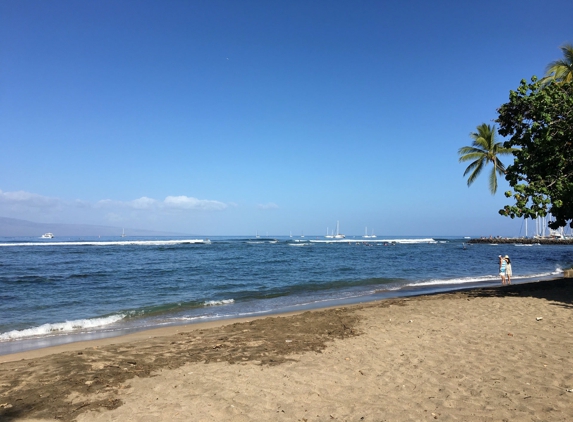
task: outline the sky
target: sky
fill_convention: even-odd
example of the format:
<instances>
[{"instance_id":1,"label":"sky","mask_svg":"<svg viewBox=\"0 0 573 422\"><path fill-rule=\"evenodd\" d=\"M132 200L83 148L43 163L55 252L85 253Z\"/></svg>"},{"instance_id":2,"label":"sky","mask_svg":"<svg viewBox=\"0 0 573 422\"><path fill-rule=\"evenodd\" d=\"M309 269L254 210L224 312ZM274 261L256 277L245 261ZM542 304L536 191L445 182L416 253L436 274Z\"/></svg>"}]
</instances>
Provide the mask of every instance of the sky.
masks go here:
<instances>
[{"instance_id":1,"label":"sky","mask_svg":"<svg viewBox=\"0 0 573 422\"><path fill-rule=\"evenodd\" d=\"M500 216L497 211L510 202L503 194L510 186L501 178L496 196L490 195L486 172L469 189L463 176L466 165L458 162L458 148L471 144L470 134L482 123L494 124L497 109L522 80L543 75L547 64L562 57L560 46L573 40L573 1L557 0L547 3L529 0L435 1L233 1L124 1L0 1L0 216L46 223L96 224L203 235L323 235L339 226L341 234L364 235L365 228L379 236L523 236L522 221Z\"/></svg>"}]
</instances>

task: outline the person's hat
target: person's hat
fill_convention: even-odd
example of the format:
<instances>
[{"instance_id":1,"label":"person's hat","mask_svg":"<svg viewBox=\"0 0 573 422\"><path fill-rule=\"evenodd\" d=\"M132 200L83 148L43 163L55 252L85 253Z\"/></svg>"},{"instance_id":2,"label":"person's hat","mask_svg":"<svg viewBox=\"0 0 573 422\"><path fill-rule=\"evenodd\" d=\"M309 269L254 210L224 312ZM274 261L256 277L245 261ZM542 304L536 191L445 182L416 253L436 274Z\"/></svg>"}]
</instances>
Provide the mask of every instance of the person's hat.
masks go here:
<instances>
[{"instance_id":1,"label":"person's hat","mask_svg":"<svg viewBox=\"0 0 573 422\"><path fill-rule=\"evenodd\" d=\"M508 254L507 256L506 254L504 258L509 258Z\"/></svg>"}]
</instances>

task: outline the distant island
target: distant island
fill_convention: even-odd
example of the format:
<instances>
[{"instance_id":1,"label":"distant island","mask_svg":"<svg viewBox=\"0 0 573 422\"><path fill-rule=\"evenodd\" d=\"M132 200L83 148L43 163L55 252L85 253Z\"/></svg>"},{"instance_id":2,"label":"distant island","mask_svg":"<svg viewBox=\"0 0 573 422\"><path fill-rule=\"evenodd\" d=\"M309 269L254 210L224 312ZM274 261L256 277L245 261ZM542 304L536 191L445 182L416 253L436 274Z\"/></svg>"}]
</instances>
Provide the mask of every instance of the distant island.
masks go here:
<instances>
[{"instance_id":1,"label":"distant island","mask_svg":"<svg viewBox=\"0 0 573 422\"><path fill-rule=\"evenodd\" d=\"M64 236L68 237L83 236L116 236L121 237L124 232L126 237L137 236L185 236L191 234L183 233L165 232L141 229L108 226L80 224L41 223L18 219L4 217L0 217L0 237L23 237L27 236L34 237L39 237L48 232L53 233L55 238Z\"/></svg>"}]
</instances>

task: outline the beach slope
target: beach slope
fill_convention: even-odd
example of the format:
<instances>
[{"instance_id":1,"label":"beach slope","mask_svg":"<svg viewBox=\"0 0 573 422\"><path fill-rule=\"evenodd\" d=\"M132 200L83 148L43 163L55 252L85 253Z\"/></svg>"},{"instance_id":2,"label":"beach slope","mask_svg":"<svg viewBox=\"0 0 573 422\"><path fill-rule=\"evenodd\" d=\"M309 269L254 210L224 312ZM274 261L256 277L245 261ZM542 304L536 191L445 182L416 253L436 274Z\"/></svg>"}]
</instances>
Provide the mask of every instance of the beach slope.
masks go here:
<instances>
[{"instance_id":1,"label":"beach slope","mask_svg":"<svg viewBox=\"0 0 573 422\"><path fill-rule=\"evenodd\" d=\"M232 323L215 327L189 326L176 328L180 332L158 333L132 340L109 339L107 344L90 343L38 357L31 354L0 356L0 420L5 421L25 420L102 421L250 421L254 420L299 421L420 421L425 420L518 421L573 421L573 280L561 279L499 288L480 289L400 299Z\"/></svg>"}]
</instances>

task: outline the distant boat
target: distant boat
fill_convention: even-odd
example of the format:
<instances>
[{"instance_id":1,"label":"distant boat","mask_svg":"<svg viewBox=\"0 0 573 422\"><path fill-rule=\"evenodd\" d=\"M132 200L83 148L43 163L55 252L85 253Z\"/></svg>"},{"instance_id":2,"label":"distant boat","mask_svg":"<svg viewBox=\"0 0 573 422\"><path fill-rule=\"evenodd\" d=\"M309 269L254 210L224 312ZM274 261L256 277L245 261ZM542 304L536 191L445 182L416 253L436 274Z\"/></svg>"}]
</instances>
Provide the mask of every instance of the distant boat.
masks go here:
<instances>
[{"instance_id":1,"label":"distant boat","mask_svg":"<svg viewBox=\"0 0 573 422\"><path fill-rule=\"evenodd\" d=\"M361 236L364 238L376 238L376 234L375 236L372 229L372 234L370 235L368 235L367 231L367 227L365 227L365 235Z\"/></svg>"},{"instance_id":2,"label":"distant boat","mask_svg":"<svg viewBox=\"0 0 573 422\"><path fill-rule=\"evenodd\" d=\"M125 237L125 231L126 230L122 229L122 232L121 236L122 238Z\"/></svg>"},{"instance_id":3,"label":"distant boat","mask_svg":"<svg viewBox=\"0 0 573 422\"><path fill-rule=\"evenodd\" d=\"M336 239L341 239L345 238L345 236L344 234L340 234L339 231L339 221L337 221L337 228L336 233L334 237Z\"/></svg>"},{"instance_id":4,"label":"distant boat","mask_svg":"<svg viewBox=\"0 0 573 422\"><path fill-rule=\"evenodd\" d=\"M325 236L325 238L334 238L334 232L331 233L333 234L329 234L329 230L327 226L327 231L325 232L327 232Z\"/></svg>"},{"instance_id":5,"label":"distant boat","mask_svg":"<svg viewBox=\"0 0 573 422\"><path fill-rule=\"evenodd\" d=\"M51 233L46 233L42 235L41 238L50 238L50 239L54 237L55 236Z\"/></svg>"}]
</instances>

